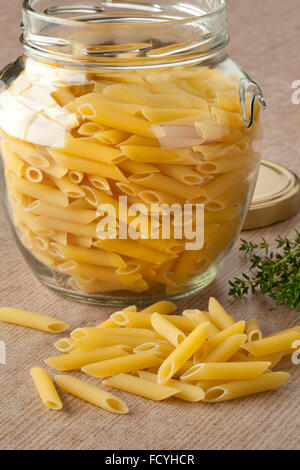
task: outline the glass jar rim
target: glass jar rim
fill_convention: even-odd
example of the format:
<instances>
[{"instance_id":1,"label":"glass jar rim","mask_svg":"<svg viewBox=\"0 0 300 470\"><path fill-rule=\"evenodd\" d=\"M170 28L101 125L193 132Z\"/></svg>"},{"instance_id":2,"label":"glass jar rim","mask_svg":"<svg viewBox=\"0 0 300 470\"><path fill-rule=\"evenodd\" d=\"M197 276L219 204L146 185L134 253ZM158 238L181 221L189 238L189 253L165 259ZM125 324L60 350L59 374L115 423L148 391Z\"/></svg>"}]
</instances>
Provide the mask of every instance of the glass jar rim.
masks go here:
<instances>
[{"instance_id":1,"label":"glass jar rim","mask_svg":"<svg viewBox=\"0 0 300 470\"><path fill-rule=\"evenodd\" d=\"M23 34L21 40L27 55L56 63L91 67L118 68L139 68L190 64L206 60L210 57L217 55L225 48L229 41L226 17L226 0L196 0L191 3L168 0L159 0L155 3L146 3L152 0L103 0L98 7L90 6L92 0L25 0L23 6Z\"/></svg>"},{"instance_id":2,"label":"glass jar rim","mask_svg":"<svg viewBox=\"0 0 300 470\"><path fill-rule=\"evenodd\" d=\"M90 0L84 0L80 1L81 4L76 5L73 0L72 4L49 7L39 11L36 7L45 0L23 0L23 14L32 16L36 20L42 20L63 25L75 25L82 22L95 26L103 23L99 17L95 22L94 14L102 13L106 11L94 5L93 1L89 6ZM152 20L150 25L172 23L178 23L208 19L213 16L223 13L226 9L226 0L213 0L214 4L206 4L212 10L206 12L202 10L197 10L193 1L193 9L187 4L182 4L186 6L180 7L180 12L189 11L190 15L183 18L171 18L162 20L157 18ZM100 2L105 6L128 7L132 6L137 8L139 2L127 0L129 2L111 2L107 1ZM141 5L148 12L158 13L163 12L158 3L146 3ZM92 15L87 17L68 18L60 16L69 12L75 14L81 14ZM128 17L128 22L116 22L119 27L130 24L147 24L149 21L130 22ZM110 21L109 24L114 24L114 21ZM116 10L115 15L120 14Z\"/></svg>"}]
</instances>

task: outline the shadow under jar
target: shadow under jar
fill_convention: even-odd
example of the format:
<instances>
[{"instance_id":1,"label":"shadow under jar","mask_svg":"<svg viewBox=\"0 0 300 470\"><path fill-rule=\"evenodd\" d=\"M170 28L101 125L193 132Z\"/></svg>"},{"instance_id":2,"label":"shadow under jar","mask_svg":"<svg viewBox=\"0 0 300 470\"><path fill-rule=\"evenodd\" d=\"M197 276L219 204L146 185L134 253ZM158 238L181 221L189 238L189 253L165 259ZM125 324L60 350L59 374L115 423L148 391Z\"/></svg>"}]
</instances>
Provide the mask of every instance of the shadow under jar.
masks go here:
<instances>
[{"instance_id":1,"label":"shadow under jar","mask_svg":"<svg viewBox=\"0 0 300 470\"><path fill-rule=\"evenodd\" d=\"M260 90L227 54L228 35L224 0L199 0L185 3L169 1L100 2L97 8L88 0L26 0L23 7L23 56L1 72L0 119L3 199L17 244L35 275L44 284L60 293L82 301L106 304L149 303L159 299L178 299L198 292L213 280L240 231L253 193L260 160L259 148L261 137L260 110L265 104Z\"/></svg>"}]
</instances>

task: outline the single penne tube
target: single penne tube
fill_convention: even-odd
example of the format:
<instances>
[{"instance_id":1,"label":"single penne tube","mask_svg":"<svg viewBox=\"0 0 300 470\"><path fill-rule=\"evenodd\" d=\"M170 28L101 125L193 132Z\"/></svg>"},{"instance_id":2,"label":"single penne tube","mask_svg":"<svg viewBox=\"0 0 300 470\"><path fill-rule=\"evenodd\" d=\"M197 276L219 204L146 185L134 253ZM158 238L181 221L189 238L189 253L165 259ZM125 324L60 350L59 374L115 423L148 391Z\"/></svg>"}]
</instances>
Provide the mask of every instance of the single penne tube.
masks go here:
<instances>
[{"instance_id":1,"label":"single penne tube","mask_svg":"<svg viewBox=\"0 0 300 470\"><path fill-rule=\"evenodd\" d=\"M214 323L210 317L208 312L201 311L196 309L192 310L186 310L182 311L182 315L188 318L194 323L195 327L202 323L206 321L208 321L210 324L208 339L209 339L214 336L220 332L220 330Z\"/></svg>"},{"instance_id":2,"label":"single penne tube","mask_svg":"<svg viewBox=\"0 0 300 470\"><path fill-rule=\"evenodd\" d=\"M102 348L111 346L124 345L129 346L134 348L149 341L149 337L125 336L113 335L109 336L103 335L95 335L93 336L86 336L78 339L75 345L77 350L83 351ZM154 339L150 342L161 344L162 340Z\"/></svg>"},{"instance_id":3,"label":"single penne tube","mask_svg":"<svg viewBox=\"0 0 300 470\"><path fill-rule=\"evenodd\" d=\"M181 380L185 381L214 380L238 380L254 378L264 373L268 369L271 364L270 362L263 362L257 361L255 362L219 362L203 363L194 365L191 369L184 373L180 378Z\"/></svg>"},{"instance_id":4,"label":"single penne tube","mask_svg":"<svg viewBox=\"0 0 300 470\"><path fill-rule=\"evenodd\" d=\"M170 379L166 384L167 386L175 388L179 391L173 397L186 401L191 402L198 402L204 399L205 394L203 390L198 386L184 383L178 380ZM148 381L153 383L157 383L157 374L146 371L140 370L142 371L137 371L138 376L143 380Z\"/></svg>"},{"instance_id":5,"label":"single penne tube","mask_svg":"<svg viewBox=\"0 0 300 470\"><path fill-rule=\"evenodd\" d=\"M265 374L255 378L232 382L219 385L208 389L205 394L204 402L220 402L242 397L275 389L281 386L290 378L290 374L285 372L270 372L272 373Z\"/></svg>"},{"instance_id":6,"label":"single penne tube","mask_svg":"<svg viewBox=\"0 0 300 470\"><path fill-rule=\"evenodd\" d=\"M152 138L155 136L151 128L151 124L144 120L121 112L108 107L107 103L95 102L91 104L88 103L78 106L78 112L83 116L94 122L129 133L130 133Z\"/></svg>"},{"instance_id":7,"label":"single penne tube","mask_svg":"<svg viewBox=\"0 0 300 470\"><path fill-rule=\"evenodd\" d=\"M21 193L34 198L59 207L67 207L69 203L67 196L59 190L47 185L40 183L38 184L31 181L28 181L22 178L18 178L17 176L13 176L12 183L12 188L20 192Z\"/></svg>"},{"instance_id":8,"label":"single penne tube","mask_svg":"<svg viewBox=\"0 0 300 470\"><path fill-rule=\"evenodd\" d=\"M170 255L160 252L147 246L140 245L140 244L131 240L117 240L107 239L97 241L93 244L98 248L100 248L126 256L134 257L134 258L154 264L162 264L169 259Z\"/></svg>"},{"instance_id":9,"label":"single penne tube","mask_svg":"<svg viewBox=\"0 0 300 470\"><path fill-rule=\"evenodd\" d=\"M31 214L38 215L42 215L48 217L56 218L67 221L76 223L75 222L83 224L88 224L94 221L97 217L96 210L85 209L63 208L48 204L40 200L36 200L27 206L25 210Z\"/></svg>"},{"instance_id":10,"label":"single penne tube","mask_svg":"<svg viewBox=\"0 0 300 470\"><path fill-rule=\"evenodd\" d=\"M300 332L292 331L292 332L259 340L253 341L242 346L243 349L252 355L256 357L283 352L290 349L295 341L300 340Z\"/></svg>"},{"instance_id":11,"label":"single penne tube","mask_svg":"<svg viewBox=\"0 0 300 470\"><path fill-rule=\"evenodd\" d=\"M60 398L56 390L49 373L45 369L35 367L30 369L30 373L43 403L49 408L55 410L61 410L63 406Z\"/></svg>"},{"instance_id":12,"label":"single penne tube","mask_svg":"<svg viewBox=\"0 0 300 470\"><path fill-rule=\"evenodd\" d=\"M104 385L137 395L149 399L156 401L160 401L168 398L176 394L178 391L177 389L170 386L161 385L157 383L147 381L142 379L125 373L121 373L121 374L104 380L103 383Z\"/></svg>"},{"instance_id":13,"label":"single penne tube","mask_svg":"<svg viewBox=\"0 0 300 470\"><path fill-rule=\"evenodd\" d=\"M246 324L245 334L246 334L248 338L248 342L250 342L263 339L262 338L262 333L258 323L256 319L255 320L254 318L247 321Z\"/></svg>"},{"instance_id":14,"label":"single penne tube","mask_svg":"<svg viewBox=\"0 0 300 470\"><path fill-rule=\"evenodd\" d=\"M121 373L126 373L148 368L159 365L163 362L165 356L161 353L155 352L148 352L141 354L129 354L125 356L117 358L106 360L99 362L93 363L86 366L82 367L82 371L87 374L98 378L107 377L117 375Z\"/></svg>"},{"instance_id":15,"label":"single penne tube","mask_svg":"<svg viewBox=\"0 0 300 470\"><path fill-rule=\"evenodd\" d=\"M209 314L214 323L216 324L219 329L223 330L230 327L231 326L235 323L235 321L225 310L214 297L210 297L209 302Z\"/></svg>"},{"instance_id":16,"label":"single penne tube","mask_svg":"<svg viewBox=\"0 0 300 470\"><path fill-rule=\"evenodd\" d=\"M55 150L48 148L49 152L56 162L63 167L69 170L78 171L85 173L99 176L112 179L118 181L127 181L124 175L118 167L114 165L103 163L87 160L65 153L60 150Z\"/></svg>"},{"instance_id":17,"label":"single penne tube","mask_svg":"<svg viewBox=\"0 0 300 470\"><path fill-rule=\"evenodd\" d=\"M151 328L151 313L142 311L140 312L116 312L111 315L112 320L119 326L128 326L136 328ZM179 329L183 331L184 333L192 331L194 328L194 324L187 318L182 317L177 315L167 315L166 319Z\"/></svg>"},{"instance_id":18,"label":"single penne tube","mask_svg":"<svg viewBox=\"0 0 300 470\"><path fill-rule=\"evenodd\" d=\"M226 362L234 356L234 354L238 352L241 346L245 343L247 339L246 335L241 334L239 335L234 335L228 338L216 348L212 351L204 358L204 362Z\"/></svg>"},{"instance_id":19,"label":"single penne tube","mask_svg":"<svg viewBox=\"0 0 300 470\"><path fill-rule=\"evenodd\" d=\"M118 414L127 414L129 411L127 405L123 401L112 394L106 391L94 386L74 377L69 376L65 375L55 375L55 381L59 387L71 394L79 398L103 409L110 412Z\"/></svg>"},{"instance_id":20,"label":"single penne tube","mask_svg":"<svg viewBox=\"0 0 300 470\"><path fill-rule=\"evenodd\" d=\"M44 227L53 230L66 232L77 236L92 237L96 237L96 233L97 223L83 224L78 223L74 222L71 222L57 218L45 216L36 216L35 220L39 224Z\"/></svg>"},{"instance_id":21,"label":"single penne tube","mask_svg":"<svg viewBox=\"0 0 300 470\"><path fill-rule=\"evenodd\" d=\"M0 321L1 321L42 331L50 333L60 333L65 331L69 328L68 324L54 318L31 312L14 308L0 308Z\"/></svg>"},{"instance_id":22,"label":"single penne tube","mask_svg":"<svg viewBox=\"0 0 300 470\"><path fill-rule=\"evenodd\" d=\"M120 160L123 154L120 150L108 146L102 145L96 140L92 139L82 139L74 138L69 135L65 140L64 144L62 148L53 147L53 150L62 150L66 153L70 155L74 155L80 158L90 160L101 163L112 164L117 164Z\"/></svg>"},{"instance_id":23,"label":"single penne tube","mask_svg":"<svg viewBox=\"0 0 300 470\"><path fill-rule=\"evenodd\" d=\"M205 194L203 190L197 186L193 186L187 185L172 178L168 176L162 174L154 173L149 174L131 175L128 180L148 188L160 190L163 188L165 192L174 196L179 197L183 199L192 199L196 198Z\"/></svg>"},{"instance_id":24,"label":"single penne tube","mask_svg":"<svg viewBox=\"0 0 300 470\"><path fill-rule=\"evenodd\" d=\"M245 328L245 321L241 321L236 323L230 327L223 330L222 331L211 338L206 342L206 347L207 349L206 354L210 353L213 350L221 344L228 338L234 335L244 334Z\"/></svg>"},{"instance_id":25,"label":"single penne tube","mask_svg":"<svg viewBox=\"0 0 300 470\"><path fill-rule=\"evenodd\" d=\"M141 279L141 274L118 274L116 268L111 268L111 267L88 264L74 261L75 260L70 260L57 266L57 270L65 274L70 274L84 277L90 279L119 284L120 289L122 285L129 285Z\"/></svg>"},{"instance_id":26,"label":"single penne tube","mask_svg":"<svg viewBox=\"0 0 300 470\"><path fill-rule=\"evenodd\" d=\"M64 258L73 260L89 264L111 267L120 268L126 268L126 262L118 254L95 248L87 248L75 246L68 244L67 246L59 245L58 244L58 248Z\"/></svg>"},{"instance_id":27,"label":"single penne tube","mask_svg":"<svg viewBox=\"0 0 300 470\"><path fill-rule=\"evenodd\" d=\"M149 146L122 145L121 149L128 158L133 161L141 163L153 163L160 164L158 163L171 164L179 164L177 163L196 165L198 161L192 156L192 152L187 149L181 149L175 150Z\"/></svg>"},{"instance_id":28,"label":"single penne tube","mask_svg":"<svg viewBox=\"0 0 300 470\"><path fill-rule=\"evenodd\" d=\"M161 172L170 177L178 181L187 185L191 185L192 186L201 184L205 181L202 175L195 171L189 166L179 165L158 165ZM151 172L143 172L144 174Z\"/></svg>"},{"instance_id":29,"label":"single penne tube","mask_svg":"<svg viewBox=\"0 0 300 470\"><path fill-rule=\"evenodd\" d=\"M206 340L208 336L209 328L209 323L205 322L197 326L184 340L167 358L160 367L158 374L158 379L159 383L164 383L174 376L174 375L190 358L201 346Z\"/></svg>"},{"instance_id":30,"label":"single penne tube","mask_svg":"<svg viewBox=\"0 0 300 470\"><path fill-rule=\"evenodd\" d=\"M75 345L74 347L76 341L71 338L62 338L60 339L54 343L54 346L59 352L68 353L74 350L75 349Z\"/></svg>"},{"instance_id":31,"label":"single penne tube","mask_svg":"<svg viewBox=\"0 0 300 470\"><path fill-rule=\"evenodd\" d=\"M158 333L170 343L176 347L183 342L186 337L186 335L164 317L158 313L153 313L151 317L151 324L154 330Z\"/></svg>"},{"instance_id":32,"label":"single penne tube","mask_svg":"<svg viewBox=\"0 0 300 470\"><path fill-rule=\"evenodd\" d=\"M167 315L172 313L177 310L177 306L172 302L168 301L159 301L155 303L150 305L149 306L144 308L140 313L153 313L157 312L161 314L162 315Z\"/></svg>"},{"instance_id":33,"label":"single penne tube","mask_svg":"<svg viewBox=\"0 0 300 470\"><path fill-rule=\"evenodd\" d=\"M117 336L124 337L122 336L140 337L152 339L157 337L154 331L149 329L137 328L118 328L116 324L115 327L100 327L102 328L96 327L84 327L75 329L71 333L71 337L75 339L79 339L88 336Z\"/></svg>"},{"instance_id":34,"label":"single penne tube","mask_svg":"<svg viewBox=\"0 0 300 470\"><path fill-rule=\"evenodd\" d=\"M54 369L65 371L80 369L84 366L95 362L102 361L118 357L121 357L129 354L132 352L132 348L128 346L124 345L114 346L108 347L85 351L74 351L64 355L51 357L44 360L46 364Z\"/></svg>"}]
</instances>

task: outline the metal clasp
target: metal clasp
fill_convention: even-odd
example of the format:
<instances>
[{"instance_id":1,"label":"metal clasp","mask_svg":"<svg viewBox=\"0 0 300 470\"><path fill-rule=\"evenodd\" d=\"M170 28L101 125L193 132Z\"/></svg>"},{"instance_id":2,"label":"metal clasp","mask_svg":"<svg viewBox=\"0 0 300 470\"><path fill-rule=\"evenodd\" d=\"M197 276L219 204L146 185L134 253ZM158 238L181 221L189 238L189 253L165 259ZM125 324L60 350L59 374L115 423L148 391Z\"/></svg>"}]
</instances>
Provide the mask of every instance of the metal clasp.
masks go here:
<instances>
[{"instance_id":1,"label":"metal clasp","mask_svg":"<svg viewBox=\"0 0 300 470\"><path fill-rule=\"evenodd\" d=\"M239 91L240 95L240 99L242 114L246 129L250 129L254 122L254 110L255 100L258 99L263 109L267 108L266 107L266 103L263 96L261 88L253 81L248 78L244 78L240 80L240 89ZM246 95L249 92L252 96L249 105L249 112L248 114L249 118L248 120L246 109L247 104Z\"/></svg>"}]
</instances>

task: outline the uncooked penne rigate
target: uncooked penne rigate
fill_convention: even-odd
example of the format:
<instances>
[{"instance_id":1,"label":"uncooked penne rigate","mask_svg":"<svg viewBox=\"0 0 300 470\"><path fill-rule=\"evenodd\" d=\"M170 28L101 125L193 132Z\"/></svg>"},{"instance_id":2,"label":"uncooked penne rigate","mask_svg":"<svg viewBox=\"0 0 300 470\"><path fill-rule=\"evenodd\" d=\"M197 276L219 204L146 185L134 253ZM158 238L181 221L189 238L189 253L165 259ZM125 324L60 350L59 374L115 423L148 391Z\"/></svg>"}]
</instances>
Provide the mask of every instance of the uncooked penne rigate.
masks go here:
<instances>
[{"instance_id":1,"label":"uncooked penne rigate","mask_svg":"<svg viewBox=\"0 0 300 470\"><path fill-rule=\"evenodd\" d=\"M143 299L184 294L212 279L233 241L238 235L260 158L254 147L259 135L260 123L258 106L255 111L255 121L251 129L247 129L242 116L239 94L239 79L216 68L186 66L185 72L170 67L159 74L155 69L126 71L80 71L81 82L74 81L63 67L56 67L54 76L51 65L41 64L36 68L25 61L24 70L1 96L0 109L4 117L11 107L18 110L18 125L12 127L0 119L1 147L13 220L21 241L34 258L46 266L55 287L69 294L98 299L104 297ZM131 269L132 262L140 266L130 278L124 272ZM215 327L228 327L228 318L223 317ZM204 219L198 215L197 206L204 204ZM51 71L49 83L39 77ZM42 243L40 236L47 237Z\"/></svg>"},{"instance_id":2,"label":"uncooked penne rigate","mask_svg":"<svg viewBox=\"0 0 300 470\"><path fill-rule=\"evenodd\" d=\"M187 402L221 402L272 390L281 386L291 377L289 373L275 370L283 357L293 354L295 350L295 341L300 342L300 326L264 337L256 319L235 322L233 318L213 296L209 301L208 311L195 309L182 311L182 315L174 315L177 306L168 301L157 302L138 312L134 304L112 314L106 321L94 326L83 326L72 331L71 336L60 339L53 345L61 354L44 359L45 364L52 369L65 372L78 371L102 381L103 385L154 401L166 400L170 398ZM108 411L123 414L129 411L128 407L122 400L106 391L102 388L68 375L59 375L54 378L57 385L73 395ZM62 404L49 375L45 370L38 368L31 368L31 374L44 404L53 409L62 409ZM20 311L15 310L14 323L20 324L24 314ZM248 333L260 331L261 339L254 338Z\"/></svg>"}]
</instances>

